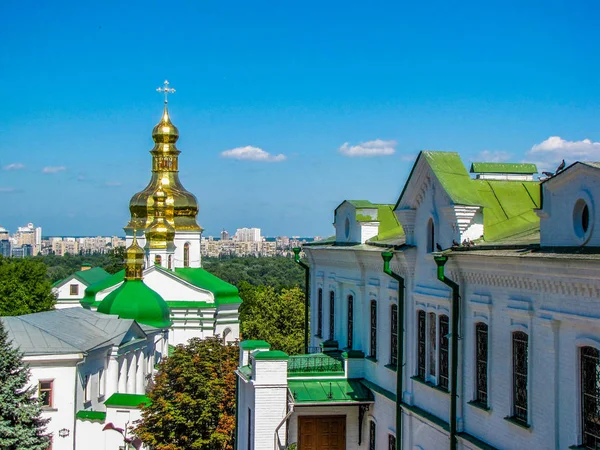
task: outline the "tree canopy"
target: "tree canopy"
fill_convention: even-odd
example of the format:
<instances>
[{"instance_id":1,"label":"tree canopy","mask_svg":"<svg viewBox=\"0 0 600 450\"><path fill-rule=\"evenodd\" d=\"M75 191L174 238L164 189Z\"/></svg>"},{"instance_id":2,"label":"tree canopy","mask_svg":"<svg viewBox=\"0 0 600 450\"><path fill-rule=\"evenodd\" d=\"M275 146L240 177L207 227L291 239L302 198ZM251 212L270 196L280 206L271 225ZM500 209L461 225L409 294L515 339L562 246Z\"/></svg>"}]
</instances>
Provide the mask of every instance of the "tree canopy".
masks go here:
<instances>
[{"instance_id":1,"label":"tree canopy","mask_svg":"<svg viewBox=\"0 0 600 450\"><path fill-rule=\"evenodd\" d=\"M273 350L281 350L289 354L297 354L303 352L304 316L304 292L297 287L278 291L269 286L254 286L244 281L239 284L240 296L244 301L239 308L242 340L253 339L265 340L271 344Z\"/></svg>"},{"instance_id":2,"label":"tree canopy","mask_svg":"<svg viewBox=\"0 0 600 450\"><path fill-rule=\"evenodd\" d=\"M28 388L30 373L29 369L23 364L22 355L17 349L12 347L2 321L0 320L0 375L0 448L7 450L47 450L51 439L46 433L45 429L48 419L41 418L41 408L38 401L34 396L36 390L33 386Z\"/></svg>"},{"instance_id":3,"label":"tree canopy","mask_svg":"<svg viewBox=\"0 0 600 450\"><path fill-rule=\"evenodd\" d=\"M53 282L66 278L75 272L79 271L84 264L89 264L93 267L100 267L112 274L124 269L125 251L124 247L119 247L105 254L100 253L82 254L78 254L74 255L68 254L61 256L51 254L47 255L38 255L30 259L43 262L47 267L48 278Z\"/></svg>"},{"instance_id":4,"label":"tree canopy","mask_svg":"<svg viewBox=\"0 0 600 450\"><path fill-rule=\"evenodd\" d=\"M46 274L47 269L43 262L32 258L6 258L0 257L0 316L19 315L50 310L54 308L55 298L51 290L51 284Z\"/></svg>"},{"instance_id":5,"label":"tree canopy","mask_svg":"<svg viewBox=\"0 0 600 450\"><path fill-rule=\"evenodd\" d=\"M152 388L148 394L151 403L143 407L141 419L133 431L147 445L157 450L232 450L235 428L235 395L236 377L235 372L238 362L239 351L237 345L225 345L219 337L211 337L204 340L196 338L190 340L188 345L180 345L175 348L173 353L161 363Z\"/></svg>"}]
</instances>

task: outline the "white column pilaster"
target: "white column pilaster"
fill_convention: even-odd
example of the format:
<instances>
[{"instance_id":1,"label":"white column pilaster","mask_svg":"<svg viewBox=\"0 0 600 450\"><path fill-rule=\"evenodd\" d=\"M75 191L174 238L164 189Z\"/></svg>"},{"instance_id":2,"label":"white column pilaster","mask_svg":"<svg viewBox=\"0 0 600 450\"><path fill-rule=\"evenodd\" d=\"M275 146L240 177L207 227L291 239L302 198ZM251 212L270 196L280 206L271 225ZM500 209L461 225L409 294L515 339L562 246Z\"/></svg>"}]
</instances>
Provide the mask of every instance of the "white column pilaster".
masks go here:
<instances>
[{"instance_id":1,"label":"white column pilaster","mask_svg":"<svg viewBox=\"0 0 600 450\"><path fill-rule=\"evenodd\" d=\"M108 357L108 361L106 373L105 394L105 398L109 398L114 393L118 392L119 372L118 351L118 347L113 347L109 353Z\"/></svg>"},{"instance_id":2,"label":"white column pilaster","mask_svg":"<svg viewBox=\"0 0 600 450\"><path fill-rule=\"evenodd\" d=\"M127 359L128 368L127 371L127 383L126 392L129 394L136 394L136 377L137 359L135 353L129 353Z\"/></svg>"}]
</instances>

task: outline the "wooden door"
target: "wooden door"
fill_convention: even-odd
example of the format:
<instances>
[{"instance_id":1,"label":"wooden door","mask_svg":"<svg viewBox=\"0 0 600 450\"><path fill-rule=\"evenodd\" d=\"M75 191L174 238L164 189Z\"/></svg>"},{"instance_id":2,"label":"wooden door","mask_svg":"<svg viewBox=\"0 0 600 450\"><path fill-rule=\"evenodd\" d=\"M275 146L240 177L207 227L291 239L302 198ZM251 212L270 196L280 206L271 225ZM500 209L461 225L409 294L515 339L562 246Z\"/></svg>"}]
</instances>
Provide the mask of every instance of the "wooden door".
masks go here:
<instances>
[{"instance_id":1,"label":"wooden door","mask_svg":"<svg viewBox=\"0 0 600 450\"><path fill-rule=\"evenodd\" d=\"M298 425L298 450L345 450L346 424L346 416L299 416Z\"/></svg>"}]
</instances>

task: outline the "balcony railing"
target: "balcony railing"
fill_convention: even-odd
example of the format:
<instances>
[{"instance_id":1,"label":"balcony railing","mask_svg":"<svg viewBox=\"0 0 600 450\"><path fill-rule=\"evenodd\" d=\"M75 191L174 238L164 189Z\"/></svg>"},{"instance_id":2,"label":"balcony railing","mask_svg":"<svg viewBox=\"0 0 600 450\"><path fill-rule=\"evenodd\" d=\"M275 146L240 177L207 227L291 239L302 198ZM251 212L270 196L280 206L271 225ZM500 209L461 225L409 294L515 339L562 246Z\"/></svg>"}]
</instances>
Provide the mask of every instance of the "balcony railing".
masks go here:
<instances>
[{"instance_id":1,"label":"balcony railing","mask_svg":"<svg viewBox=\"0 0 600 450\"><path fill-rule=\"evenodd\" d=\"M343 361L328 355L320 354L312 354L308 355L291 356L288 363L288 374L313 373L344 372Z\"/></svg>"}]
</instances>

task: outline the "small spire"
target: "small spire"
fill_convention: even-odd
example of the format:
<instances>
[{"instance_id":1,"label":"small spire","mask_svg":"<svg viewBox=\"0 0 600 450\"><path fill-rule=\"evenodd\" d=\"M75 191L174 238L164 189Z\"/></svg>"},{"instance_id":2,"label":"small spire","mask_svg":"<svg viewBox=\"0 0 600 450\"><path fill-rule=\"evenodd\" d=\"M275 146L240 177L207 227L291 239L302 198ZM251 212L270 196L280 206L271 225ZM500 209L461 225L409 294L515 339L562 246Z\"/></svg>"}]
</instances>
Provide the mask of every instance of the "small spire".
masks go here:
<instances>
[{"instance_id":1,"label":"small spire","mask_svg":"<svg viewBox=\"0 0 600 450\"><path fill-rule=\"evenodd\" d=\"M133 231L133 238L132 243L126 250L126 271L125 280L141 280L143 276L144 251L138 243L137 240L137 230L134 226Z\"/></svg>"}]
</instances>

